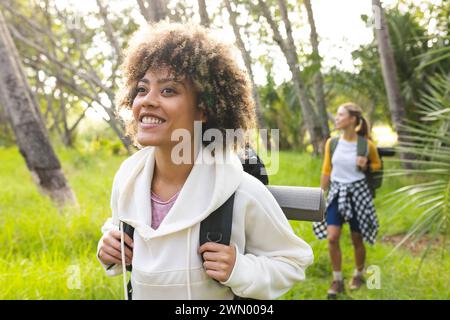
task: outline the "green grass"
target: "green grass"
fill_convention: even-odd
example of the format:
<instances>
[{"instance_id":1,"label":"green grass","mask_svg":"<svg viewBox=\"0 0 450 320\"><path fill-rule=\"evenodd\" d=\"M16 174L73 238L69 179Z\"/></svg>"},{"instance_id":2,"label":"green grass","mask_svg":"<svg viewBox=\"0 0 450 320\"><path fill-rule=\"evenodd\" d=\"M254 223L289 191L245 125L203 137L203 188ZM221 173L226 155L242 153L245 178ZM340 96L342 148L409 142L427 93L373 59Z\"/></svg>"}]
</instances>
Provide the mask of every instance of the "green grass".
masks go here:
<instances>
[{"instance_id":1,"label":"green grass","mask_svg":"<svg viewBox=\"0 0 450 320\"><path fill-rule=\"evenodd\" d=\"M24 161L16 148L0 148L0 269L0 299L118 299L122 298L121 277L107 277L95 257L97 242L101 235L100 228L110 213L109 204L110 190L114 174L125 157L115 155L100 146L81 153L77 151L60 148L58 154L62 162L64 171L77 196L80 205L79 209L66 209L58 212L48 199L39 194L25 166ZM432 252L424 262L419 275L417 271L422 257L403 248L391 254L392 245L378 242L374 247L367 246L368 265L377 265L381 272L381 289L363 289L345 297L349 299L449 299L450 275L450 259L448 254L441 251ZM309 222L291 222L295 232L313 246L316 261L307 271L307 279L285 294L281 299L324 299L330 280L330 268L326 241L319 241L315 239ZM319 186L321 160L308 155L291 152L280 152L279 172L270 178L271 184ZM380 222L380 236L406 232L419 213L412 208L405 214L394 214L383 202L383 194L413 181L414 177L387 179L375 202ZM344 275L349 278L353 268L353 253L346 225L342 241Z\"/></svg>"}]
</instances>

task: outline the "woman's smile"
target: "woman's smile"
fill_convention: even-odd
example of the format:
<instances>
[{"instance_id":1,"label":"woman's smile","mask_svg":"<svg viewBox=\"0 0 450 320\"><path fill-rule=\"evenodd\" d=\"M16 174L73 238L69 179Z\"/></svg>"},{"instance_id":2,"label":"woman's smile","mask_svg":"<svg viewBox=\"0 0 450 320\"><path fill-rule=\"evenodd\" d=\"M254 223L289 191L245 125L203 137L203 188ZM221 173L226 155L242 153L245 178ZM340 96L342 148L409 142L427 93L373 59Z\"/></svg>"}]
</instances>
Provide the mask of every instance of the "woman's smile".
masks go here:
<instances>
[{"instance_id":1,"label":"woman's smile","mask_svg":"<svg viewBox=\"0 0 450 320\"><path fill-rule=\"evenodd\" d=\"M139 118L138 129L142 130L151 129L158 127L162 125L166 122L166 120L158 116L157 116L143 112L142 113Z\"/></svg>"}]
</instances>

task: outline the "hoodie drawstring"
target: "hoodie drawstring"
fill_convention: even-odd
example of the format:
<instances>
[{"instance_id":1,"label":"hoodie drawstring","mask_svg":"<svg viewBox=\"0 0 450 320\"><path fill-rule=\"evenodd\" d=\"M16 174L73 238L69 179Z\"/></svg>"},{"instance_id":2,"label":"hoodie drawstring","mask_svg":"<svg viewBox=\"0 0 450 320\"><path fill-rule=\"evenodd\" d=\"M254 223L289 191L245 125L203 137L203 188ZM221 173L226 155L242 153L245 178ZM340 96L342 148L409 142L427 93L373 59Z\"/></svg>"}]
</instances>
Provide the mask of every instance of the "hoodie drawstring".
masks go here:
<instances>
[{"instance_id":1,"label":"hoodie drawstring","mask_svg":"<svg viewBox=\"0 0 450 320\"><path fill-rule=\"evenodd\" d=\"M122 264L123 282L124 294L125 300L128 300L127 281L126 265L125 258L124 238L124 233L123 222L121 221L120 220L121 238L121 260Z\"/></svg>"},{"instance_id":2,"label":"hoodie drawstring","mask_svg":"<svg viewBox=\"0 0 450 320\"><path fill-rule=\"evenodd\" d=\"M192 300L191 286L190 269L191 248L191 228L189 228L187 238L188 236L187 243L187 266L186 270L187 274L187 290L188 300Z\"/></svg>"}]
</instances>

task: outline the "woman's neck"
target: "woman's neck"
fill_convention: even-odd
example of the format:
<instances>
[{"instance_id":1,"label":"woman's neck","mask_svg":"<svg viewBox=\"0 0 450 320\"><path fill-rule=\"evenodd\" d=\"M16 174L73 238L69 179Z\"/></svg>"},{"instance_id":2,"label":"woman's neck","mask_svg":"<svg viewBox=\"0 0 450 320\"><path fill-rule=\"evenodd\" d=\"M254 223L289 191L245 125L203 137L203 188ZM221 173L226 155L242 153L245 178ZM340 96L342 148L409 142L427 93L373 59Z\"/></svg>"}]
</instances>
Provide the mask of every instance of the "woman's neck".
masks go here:
<instances>
[{"instance_id":1,"label":"woman's neck","mask_svg":"<svg viewBox=\"0 0 450 320\"><path fill-rule=\"evenodd\" d=\"M357 138L357 134L354 127L350 127L343 130L342 134L342 138L345 140L350 141L355 141Z\"/></svg>"},{"instance_id":2,"label":"woman's neck","mask_svg":"<svg viewBox=\"0 0 450 320\"><path fill-rule=\"evenodd\" d=\"M155 164L152 181L151 190L164 200L171 197L181 189L188 177L194 165L194 161L178 164L173 162L171 148L166 148L156 147L155 152Z\"/></svg>"}]
</instances>

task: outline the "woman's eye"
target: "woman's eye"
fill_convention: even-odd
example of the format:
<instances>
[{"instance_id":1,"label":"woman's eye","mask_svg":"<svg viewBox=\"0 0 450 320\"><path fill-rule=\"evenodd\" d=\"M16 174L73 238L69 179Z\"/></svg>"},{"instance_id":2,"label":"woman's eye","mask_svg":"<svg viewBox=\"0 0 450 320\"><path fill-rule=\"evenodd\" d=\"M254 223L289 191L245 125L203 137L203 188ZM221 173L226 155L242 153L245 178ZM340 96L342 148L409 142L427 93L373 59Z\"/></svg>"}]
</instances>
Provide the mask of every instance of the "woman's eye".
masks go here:
<instances>
[{"instance_id":1,"label":"woman's eye","mask_svg":"<svg viewBox=\"0 0 450 320\"><path fill-rule=\"evenodd\" d=\"M174 89L170 88L164 88L162 91L162 93L167 95L171 95L176 93Z\"/></svg>"},{"instance_id":2,"label":"woman's eye","mask_svg":"<svg viewBox=\"0 0 450 320\"><path fill-rule=\"evenodd\" d=\"M141 87L137 87L139 88L136 88L136 93L141 93L145 92L145 88Z\"/></svg>"}]
</instances>

